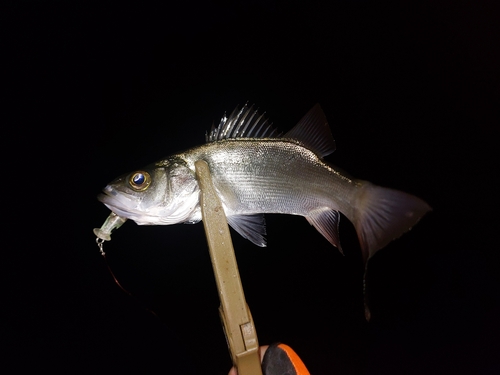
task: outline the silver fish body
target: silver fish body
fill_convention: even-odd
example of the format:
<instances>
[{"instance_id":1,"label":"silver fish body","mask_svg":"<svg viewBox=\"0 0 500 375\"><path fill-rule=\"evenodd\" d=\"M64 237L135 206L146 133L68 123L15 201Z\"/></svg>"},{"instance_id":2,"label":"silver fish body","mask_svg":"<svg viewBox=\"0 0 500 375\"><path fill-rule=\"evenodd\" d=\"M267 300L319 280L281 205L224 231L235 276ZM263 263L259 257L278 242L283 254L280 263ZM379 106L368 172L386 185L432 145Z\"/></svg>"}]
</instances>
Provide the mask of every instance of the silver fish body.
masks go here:
<instances>
[{"instance_id":1,"label":"silver fish body","mask_svg":"<svg viewBox=\"0 0 500 375\"><path fill-rule=\"evenodd\" d=\"M424 201L406 193L376 186L366 181L352 179L324 161L323 157L335 151L335 144L322 109L317 105L290 131L283 136L275 136L266 119L252 108L244 107L221 120L221 124L209 134L207 143L157 162L141 170L119 178L107 186L99 199L120 217L135 220L138 224L161 225L200 221L199 188L196 178L194 162L201 159L208 163L214 185L222 202L230 226L243 236L260 246L266 246L264 213L278 213L304 216L326 239L341 250L338 234L340 211L355 225L365 259L412 227L430 208Z\"/></svg>"},{"instance_id":2,"label":"silver fish body","mask_svg":"<svg viewBox=\"0 0 500 375\"><path fill-rule=\"evenodd\" d=\"M254 215L269 213L289 214L309 217L315 210L327 208L352 216L352 202L356 189L354 188L358 183L340 174L311 151L292 140L282 139L239 139L235 140L224 140L196 148L181 156L186 160L188 168L194 171L194 161L201 159L208 162L214 185L221 199L227 216Z\"/></svg>"}]
</instances>

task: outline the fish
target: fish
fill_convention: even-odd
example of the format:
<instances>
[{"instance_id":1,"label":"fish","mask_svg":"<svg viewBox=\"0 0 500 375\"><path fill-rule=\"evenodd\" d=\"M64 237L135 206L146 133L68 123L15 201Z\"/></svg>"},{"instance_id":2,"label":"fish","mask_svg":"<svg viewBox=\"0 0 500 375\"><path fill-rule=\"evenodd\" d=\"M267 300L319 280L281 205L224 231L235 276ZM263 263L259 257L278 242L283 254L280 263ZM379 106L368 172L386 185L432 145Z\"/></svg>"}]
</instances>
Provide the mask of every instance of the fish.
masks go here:
<instances>
[{"instance_id":1,"label":"fish","mask_svg":"<svg viewBox=\"0 0 500 375\"><path fill-rule=\"evenodd\" d=\"M316 104L292 129L285 133L279 133L264 112L247 103L241 108L237 107L228 117L225 113L219 124L207 133L205 143L155 162L143 168L121 176L108 184L97 198L123 221L129 219L140 225L169 225L181 223L199 223L202 219L200 200L200 188L196 177L195 162L202 159L208 163L214 187L221 201L229 225L238 233L258 246L266 247L265 214L283 214L303 216L327 240L342 252L339 236L340 214L344 215L355 227L365 261L386 245L413 227L431 208L424 200L404 192L376 185L370 182L353 178L323 159L335 151L336 145L326 117L320 105Z\"/></svg>"}]
</instances>

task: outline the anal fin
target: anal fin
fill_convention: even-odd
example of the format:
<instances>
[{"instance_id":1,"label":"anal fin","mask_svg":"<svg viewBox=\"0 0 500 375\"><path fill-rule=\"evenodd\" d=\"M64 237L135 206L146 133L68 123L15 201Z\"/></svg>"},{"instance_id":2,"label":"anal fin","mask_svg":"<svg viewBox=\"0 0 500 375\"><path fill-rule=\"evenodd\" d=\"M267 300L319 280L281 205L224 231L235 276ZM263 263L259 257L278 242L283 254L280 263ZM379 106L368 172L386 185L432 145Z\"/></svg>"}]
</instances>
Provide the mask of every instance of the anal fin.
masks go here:
<instances>
[{"instance_id":1,"label":"anal fin","mask_svg":"<svg viewBox=\"0 0 500 375\"><path fill-rule=\"evenodd\" d=\"M314 226L323 236L343 254L339 239L338 229L340 218L340 213L336 211L329 208L323 208L317 210L311 211L306 218L310 224Z\"/></svg>"}]
</instances>

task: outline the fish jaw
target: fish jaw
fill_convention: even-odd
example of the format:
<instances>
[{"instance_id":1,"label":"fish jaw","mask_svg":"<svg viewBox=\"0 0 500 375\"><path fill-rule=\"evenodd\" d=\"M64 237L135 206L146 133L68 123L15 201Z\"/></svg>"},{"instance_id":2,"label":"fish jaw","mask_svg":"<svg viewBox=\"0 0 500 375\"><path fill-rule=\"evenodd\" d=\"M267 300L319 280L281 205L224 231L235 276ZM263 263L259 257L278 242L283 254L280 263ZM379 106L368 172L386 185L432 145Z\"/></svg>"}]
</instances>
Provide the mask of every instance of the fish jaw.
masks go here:
<instances>
[{"instance_id":1,"label":"fish jaw","mask_svg":"<svg viewBox=\"0 0 500 375\"><path fill-rule=\"evenodd\" d=\"M159 224L159 218L153 213L148 214L143 210L140 209L140 200L133 196L125 194L116 190L112 186L108 185L98 197L98 200L101 202L114 213L121 217L135 221L138 225L154 225Z\"/></svg>"}]
</instances>

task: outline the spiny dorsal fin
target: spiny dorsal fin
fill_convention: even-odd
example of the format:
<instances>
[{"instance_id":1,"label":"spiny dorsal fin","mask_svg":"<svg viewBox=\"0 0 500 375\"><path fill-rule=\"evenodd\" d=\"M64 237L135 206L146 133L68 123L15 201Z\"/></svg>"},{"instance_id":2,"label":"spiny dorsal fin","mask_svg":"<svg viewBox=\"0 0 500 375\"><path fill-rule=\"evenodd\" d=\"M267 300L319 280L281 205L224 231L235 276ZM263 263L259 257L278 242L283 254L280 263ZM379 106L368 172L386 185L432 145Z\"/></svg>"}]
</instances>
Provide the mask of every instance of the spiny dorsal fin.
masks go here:
<instances>
[{"instance_id":1,"label":"spiny dorsal fin","mask_svg":"<svg viewBox=\"0 0 500 375\"><path fill-rule=\"evenodd\" d=\"M217 127L212 126L210 133L206 134L206 142L213 142L225 139L246 138L287 138L292 139L314 152L321 157L326 156L334 152L336 148L334 139L323 111L318 103L288 132L284 135L278 134L276 130L265 116L265 112L259 112L253 105L249 107L247 102L240 110L237 106L228 117L225 114Z\"/></svg>"},{"instance_id":2,"label":"spiny dorsal fin","mask_svg":"<svg viewBox=\"0 0 500 375\"><path fill-rule=\"evenodd\" d=\"M334 152L336 148L334 139L329 126L325 115L319 104L316 104L297 124L297 125L284 135L283 138L290 138L295 140L321 157L326 156Z\"/></svg>"},{"instance_id":3,"label":"spiny dorsal fin","mask_svg":"<svg viewBox=\"0 0 500 375\"><path fill-rule=\"evenodd\" d=\"M254 109L253 105L249 107L247 103L239 110L237 106L229 117L223 116L217 128L213 126L210 132L206 136L206 142L213 142L225 139L244 138L278 138L280 136L265 116L265 113L261 113L258 109Z\"/></svg>"}]
</instances>

